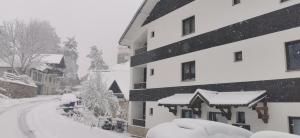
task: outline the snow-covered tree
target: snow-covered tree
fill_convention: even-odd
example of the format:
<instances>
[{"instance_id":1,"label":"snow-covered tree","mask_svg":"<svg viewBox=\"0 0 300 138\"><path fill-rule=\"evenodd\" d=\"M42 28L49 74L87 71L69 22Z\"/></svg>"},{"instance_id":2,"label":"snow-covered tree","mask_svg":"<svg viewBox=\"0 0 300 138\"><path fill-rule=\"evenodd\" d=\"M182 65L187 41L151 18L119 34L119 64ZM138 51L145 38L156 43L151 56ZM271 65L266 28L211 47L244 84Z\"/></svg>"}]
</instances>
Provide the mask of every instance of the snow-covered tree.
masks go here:
<instances>
[{"instance_id":1,"label":"snow-covered tree","mask_svg":"<svg viewBox=\"0 0 300 138\"><path fill-rule=\"evenodd\" d=\"M4 22L1 29L0 38L0 48L1 46L0 54L0 58L5 62L9 64L13 67L17 64L21 67L21 72L18 73L24 74L32 64L36 63L41 54L49 53L53 53L58 51L60 40L56 33L54 28L47 21L43 21L33 20L28 23L21 21L16 20L11 22Z\"/></svg>"},{"instance_id":2,"label":"snow-covered tree","mask_svg":"<svg viewBox=\"0 0 300 138\"><path fill-rule=\"evenodd\" d=\"M66 67L65 71L64 72L65 76L63 80L63 85L73 85L71 86L77 85L80 83L78 75L78 63L77 65L78 53L77 48L78 44L75 38L76 37L69 37L71 38L67 38L67 39L64 43L64 47L62 48L62 52L64 56Z\"/></svg>"},{"instance_id":3,"label":"snow-covered tree","mask_svg":"<svg viewBox=\"0 0 300 138\"><path fill-rule=\"evenodd\" d=\"M90 50L90 53L86 56L91 59L91 63L89 69L90 70L95 70L99 71L100 70L104 70L108 69L108 67L104 61L102 55L103 54L101 49L100 51L97 47L98 46L92 46Z\"/></svg>"},{"instance_id":4,"label":"snow-covered tree","mask_svg":"<svg viewBox=\"0 0 300 138\"><path fill-rule=\"evenodd\" d=\"M108 90L102 78L101 72L95 71L90 71L89 75L88 80L84 82L83 87L83 91L81 95L82 101L85 107L94 113L95 116L115 116L119 114L119 104L118 100L116 96L114 96L112 92Z\"/></svg>"}]
</instances>

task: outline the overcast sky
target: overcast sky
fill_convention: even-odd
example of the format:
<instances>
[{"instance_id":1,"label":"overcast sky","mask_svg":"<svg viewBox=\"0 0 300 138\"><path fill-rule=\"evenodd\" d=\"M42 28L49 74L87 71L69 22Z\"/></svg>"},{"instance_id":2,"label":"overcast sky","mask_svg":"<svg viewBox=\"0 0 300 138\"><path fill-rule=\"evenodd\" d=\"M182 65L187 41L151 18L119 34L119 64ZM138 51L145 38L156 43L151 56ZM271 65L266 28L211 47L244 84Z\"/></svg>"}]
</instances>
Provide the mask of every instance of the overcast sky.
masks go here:
<instances>
[{"instance_id":1,"label":"overcast sky","mask_svg":"<svg viewBox=\"0 0 300 138\"><path fill-rule=\"evenodd\" d=\"M80 67L79 72L80 76L85 74L89 65L89 61L86 57L89 51L89 46L95 45L104 50L104 57L108 64L114 64L116 61L116 56L118 41L120 37L129 23L142 1L143 0L0 0L0 22L18 19L27 21L33 19L48 20L54 28L56 28L57 33L61 38L63 42L67 36L75 36L79 44L79 51L80 57L78 63Z\"/></svg>"}]
</instances>

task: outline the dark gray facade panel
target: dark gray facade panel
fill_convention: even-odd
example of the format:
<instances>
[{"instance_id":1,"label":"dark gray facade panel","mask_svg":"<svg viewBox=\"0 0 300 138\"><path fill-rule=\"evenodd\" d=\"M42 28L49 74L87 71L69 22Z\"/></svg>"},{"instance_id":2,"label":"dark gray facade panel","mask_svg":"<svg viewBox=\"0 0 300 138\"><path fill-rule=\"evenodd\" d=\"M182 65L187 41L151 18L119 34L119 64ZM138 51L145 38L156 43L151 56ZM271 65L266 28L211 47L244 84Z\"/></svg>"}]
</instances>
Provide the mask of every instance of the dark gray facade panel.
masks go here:
<instances>
[{"instance_id":1,"label":"dark gray facade panel","mask_svg":"<svg viewBox=\"0 0 300 138\"><path fill-rule=\"evenodd\" d=\"M240 41L273 33L289 29L295 28L300 26L300 3L292 6L282 9L266 14L247 20L234 24L206 33L181 41L149 51L146 53L141 54L131 57L131 67L144 64L160 60L177 56L197 51L219 46L226 44Z\"/></svg>"},{"instance_id":2,"label":"dark gray facade panel","mask_svg":"<svg viewBox=\"0 0 300 138\"><path fill-rule=\"evenodd\" d=\"M175 87L159 88L140 90L130 90L130 101L156 101L163 98L179 93L194 93L198 89L204 89L214 91L222 92L245 91L251 91L266 90L268 95L269 102L300 102L300 78L294 78L290 79L270 80L261 81L241 82L232 83L216 84L205 85L185 86Z\"/></svg>"},{"instance_id":3,"label":"dark gray facade panel","mask_svg":"<svg viewBox=\"0 0 300 138\"><path fill-rule=\"evenodd\" d=\"M195 0L160 0L155 6L154 8L143 24L144 25L145 25L165 15L166 15L171 12L174 11L179 8L185 5L190 3L191 2Z\"/></svg>"}]
</instances>

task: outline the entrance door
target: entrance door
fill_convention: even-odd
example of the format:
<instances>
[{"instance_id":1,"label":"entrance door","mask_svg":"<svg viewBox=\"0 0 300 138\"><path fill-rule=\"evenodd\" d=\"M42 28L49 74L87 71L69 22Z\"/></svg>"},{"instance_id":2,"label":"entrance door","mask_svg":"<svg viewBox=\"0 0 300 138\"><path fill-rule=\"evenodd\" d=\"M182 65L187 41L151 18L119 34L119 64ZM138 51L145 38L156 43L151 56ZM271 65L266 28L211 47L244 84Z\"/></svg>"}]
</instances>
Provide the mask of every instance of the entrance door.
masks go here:
<instances>
[{"instance_id":1,"label":"entrance door","mask_svg":"<svg viewBox=\"0 0 300 138\"><path fill-rule=\"evenodd\" d=\"M290 129L290 133L298 135L300 135L300 117L290 117L289 120Z\"/></svg>"}]
</instances>

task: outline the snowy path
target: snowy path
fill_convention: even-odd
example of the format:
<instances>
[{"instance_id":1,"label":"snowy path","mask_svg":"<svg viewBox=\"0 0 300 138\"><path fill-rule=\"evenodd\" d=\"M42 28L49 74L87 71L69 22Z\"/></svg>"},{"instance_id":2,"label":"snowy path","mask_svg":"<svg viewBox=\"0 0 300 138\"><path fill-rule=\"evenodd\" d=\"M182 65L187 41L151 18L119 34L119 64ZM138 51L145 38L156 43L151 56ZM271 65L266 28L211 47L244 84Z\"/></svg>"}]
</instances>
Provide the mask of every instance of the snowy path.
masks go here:
<instances>
[{"instance_id":1,"label":"snowy path","mask_svg":"<svg viewBox=\"0 0 300 138\"><path fill-rule=\"evenodd\" d=\"M57 101L52 101L43 104L39 106L35 107L29 112L27 116L28 126L30 127L36 138L129 138L129 136L111 132L112 131L107 131L97 128L92 128L90 127L74 121L70 119L59 114L56 110L58 106L59 102Z\"/></svg>"},{"instance_id":2,"label":"snowy path","mask_svg":"<svg viewBox=\"0 0 300 138\"><path fill-rule=\"evenodd\" d=\"M59 114L56 109L59 103L56 97L39 97L35 98L22 100L15 102L15 101L10 104L6 105L0 105L0 138L129 138L129 136L125 134L121 134L103 130L98 128L92 128L79 123L74 121Z\"/></svg>"},{"instance_id":3,"label":"snowy path","mask_svg":"<svg viewBox=\"0 0 300 138\"><path fill-rule=\"evenodd\" d=\"M35 106L37 106L42 103L54 99L53 97L49 98L40 97L36 98L28 99L21 101L18 102L20 103L15 103L11 105L9 105L5 108L2 109L0 113L0 128L1 132L0 135L1 137L10 138L35 138L33 134L32 134L27 126L25 118L26 118L26 114L29 110Z\"/></svg>"}]
</instances>

